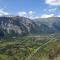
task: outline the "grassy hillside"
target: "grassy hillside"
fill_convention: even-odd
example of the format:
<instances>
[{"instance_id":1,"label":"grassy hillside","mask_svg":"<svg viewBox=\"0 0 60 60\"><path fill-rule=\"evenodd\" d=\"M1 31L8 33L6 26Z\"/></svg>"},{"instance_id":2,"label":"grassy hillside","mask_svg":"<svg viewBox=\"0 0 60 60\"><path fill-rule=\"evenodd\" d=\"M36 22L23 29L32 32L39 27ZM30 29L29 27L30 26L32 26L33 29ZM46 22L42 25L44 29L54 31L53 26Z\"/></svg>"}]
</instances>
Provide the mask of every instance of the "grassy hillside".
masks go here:
<instances>
[{"instance_id":1,"label":"grassy hillside","mask_svg":"<svg viewBox=\"0 0 60 60\"><path fill-rule=\"evenodd\" d=\"M60 54L60 37L59 39L60 36L52 35L39 35L37 36L28 36L24 37L12 38L5 38L0 40L0 60L47 60L51 59L52 60L56 59L59 60Z\"/></svg>"}]
</instances>

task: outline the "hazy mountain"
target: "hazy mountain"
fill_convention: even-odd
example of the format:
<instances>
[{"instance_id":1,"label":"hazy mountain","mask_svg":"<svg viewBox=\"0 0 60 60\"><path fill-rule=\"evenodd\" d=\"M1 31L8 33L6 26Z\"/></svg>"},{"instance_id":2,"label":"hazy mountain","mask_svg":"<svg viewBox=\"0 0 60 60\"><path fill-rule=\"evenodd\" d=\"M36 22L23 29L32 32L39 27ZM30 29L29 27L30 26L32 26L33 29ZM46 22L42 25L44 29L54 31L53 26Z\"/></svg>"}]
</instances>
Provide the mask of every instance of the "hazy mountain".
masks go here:
<instances>
[{"instance_id":1,"label":"hazy mountain","mask_svg":"<svg viewBox=\"0 0 60 60\"><path fill-rule=\"evenodd\" d=\"M41 18L33 20L32 20L28 18L16 16L14 17L0 17L0 36L4 36L9 35L13 36L20 35L33 34L50 34L58 32L60 32L60 18L55 17L51 18Z\"/></svg>"},{"instance_id":2,"label":"hazy mountain","mask_svg":"<svg viewBox=\"0 0 60 60\"><path fill-rule=\"evenodd\" d=\"M60 32L60 17L51 17L49 18L43 18L35 19L36 23L37 21L42 23L43 23L43 24L48 26L48 27L53 29L56 33L59 32Z\"/></svg>"}]
</instances>

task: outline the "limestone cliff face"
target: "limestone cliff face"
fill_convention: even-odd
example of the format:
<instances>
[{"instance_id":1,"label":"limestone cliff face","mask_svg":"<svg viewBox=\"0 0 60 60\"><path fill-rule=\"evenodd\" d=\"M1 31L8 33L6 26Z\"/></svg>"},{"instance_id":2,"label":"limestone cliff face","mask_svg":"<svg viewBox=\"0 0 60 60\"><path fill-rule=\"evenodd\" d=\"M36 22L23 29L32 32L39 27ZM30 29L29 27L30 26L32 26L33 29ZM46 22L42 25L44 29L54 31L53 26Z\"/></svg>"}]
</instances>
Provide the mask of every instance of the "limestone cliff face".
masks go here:
<instances>
[{"instance_id":1,"label":"limestone cliff face","mask_svg":"<svg viewBox=\"0 0 60 60\"><path fill-rule=\"evenodd\" d=\"M19 17L19 16L15 16L15 17L0 17L0 36L2 34L6 35L6 34L15 35L18 34L18 35L21 35L21 34L24 35L24 34L28 34L31 33L31 34L52 34L52 33L60 32L60 23L59 23L60 18L48 18L48 19L45 18L45 19L36 19L36 20L32 20L28 18L25 18L25 17ZM48 21L48 20L50 20ZM50 22L49 22L50 21ZM57 21L57 22L56 22Z\"/></svg>"}]
</instances>

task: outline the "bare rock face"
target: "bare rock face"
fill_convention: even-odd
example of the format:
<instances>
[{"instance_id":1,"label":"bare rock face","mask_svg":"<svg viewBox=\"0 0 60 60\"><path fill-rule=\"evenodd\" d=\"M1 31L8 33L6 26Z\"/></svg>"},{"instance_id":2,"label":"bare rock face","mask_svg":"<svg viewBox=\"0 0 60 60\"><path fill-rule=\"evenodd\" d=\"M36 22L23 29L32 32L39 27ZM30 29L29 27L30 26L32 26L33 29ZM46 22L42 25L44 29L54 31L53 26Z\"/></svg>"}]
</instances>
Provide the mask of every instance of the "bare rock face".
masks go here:
<instances>
[{"instance_id":1,"label":"bare rock face","mask_svg":"<svg viewBox=\"0 0 60 60\"><path fill-rule=\"evenodd\" d=\"M30 34L31 33L31 34L52 34L52 33L60 32L60 27L59 27L60 25L59 25L59 22L55 22L60 20L60 18L49 18L47 19L45 18L45 19L42 18L42 19L36 19L36 20L32 20L28 18L25 18L25 17L19 17L19 16L15 16L15 17L0 17L0 36L4 36L4 35L11 35L11 36L14 36L14 35L26 35L26 34ZM48 20L50 20L48 21ZM49 22L49 21L51 21Z\"/></svg>"}]
</instances>

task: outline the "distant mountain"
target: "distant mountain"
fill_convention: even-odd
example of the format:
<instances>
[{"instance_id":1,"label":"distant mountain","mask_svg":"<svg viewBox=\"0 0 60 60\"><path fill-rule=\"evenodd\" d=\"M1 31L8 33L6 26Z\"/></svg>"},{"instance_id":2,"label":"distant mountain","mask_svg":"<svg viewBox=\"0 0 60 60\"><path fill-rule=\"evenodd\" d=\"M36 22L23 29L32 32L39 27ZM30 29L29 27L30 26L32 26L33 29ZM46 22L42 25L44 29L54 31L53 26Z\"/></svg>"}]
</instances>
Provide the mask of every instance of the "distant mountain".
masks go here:
<instances>
[{"instance_id":1,"label":"distant mountain","mask_svg":"<svg viewBox=\"0 0 60 60\"><path fill-rule=\"evenodd\" d=\"M50 18L41 18L33 20L32 20L28 18L16 16L14 17L0 17L0 37L5 36L16 36L21 35L34 34L51 34L55 33L60 32L60 18L56 17Z\"/></svg>"},{"instance_id":2,"label":"distant mountain","mask_svg":"<svg viewBox=\"0 0 60 60\"><path fill-rule=\"evenodd\" d=\"M54 31L54 33L59 33L60 31L60 17L52 17L48 18L43 18L35 19L36 23L37 21L42 23L43 23L43 24L48 26L48 27L53 29Z\"/></svg>"}]
</instances>

